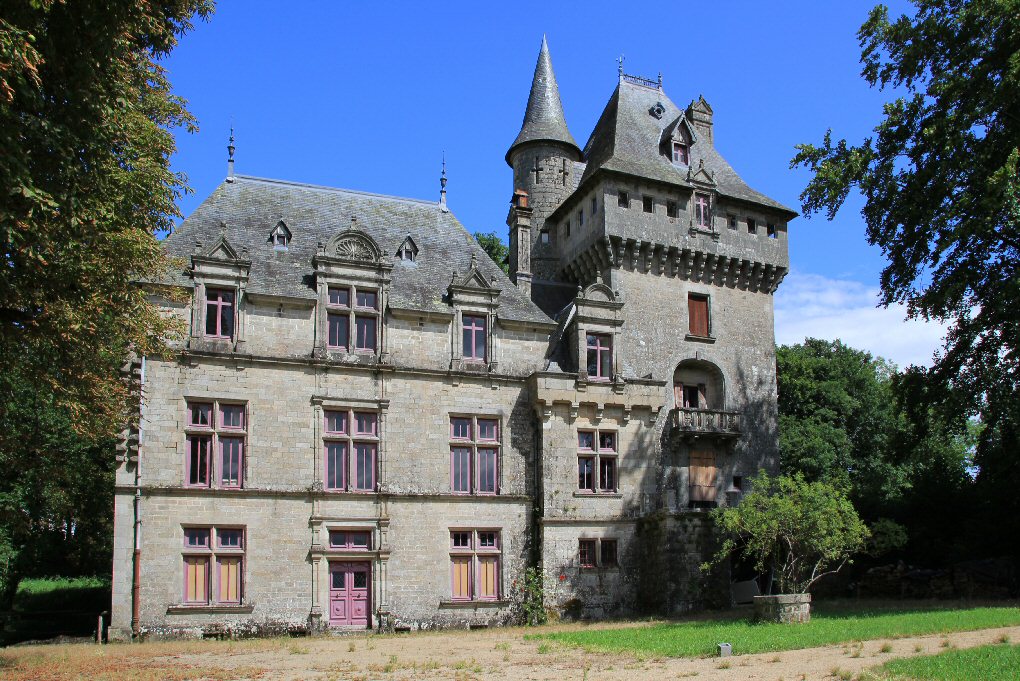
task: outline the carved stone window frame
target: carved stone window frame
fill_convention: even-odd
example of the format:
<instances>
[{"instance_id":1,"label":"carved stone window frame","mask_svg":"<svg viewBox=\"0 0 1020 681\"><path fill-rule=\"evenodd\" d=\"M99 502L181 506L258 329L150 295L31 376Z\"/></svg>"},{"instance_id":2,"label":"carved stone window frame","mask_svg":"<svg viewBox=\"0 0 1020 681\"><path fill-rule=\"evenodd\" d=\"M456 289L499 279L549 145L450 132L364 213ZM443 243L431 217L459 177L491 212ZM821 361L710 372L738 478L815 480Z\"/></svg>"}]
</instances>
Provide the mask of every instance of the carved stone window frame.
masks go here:
<instances>
[{"instance_id":1,"label":"carved stone window frame","mask_svg":"<svg viewBox=\"0 0 1020 681\"><path fill-rule=\"evenodd\" d=\"M388 334L386 330L386 315L393 264L383 257L383 253L376 242L366 233L355 226L336 235L328 244L321 246L313 261L317 298L315 332L313 355L317 357L358 363L369 362L385 362L388 355ZM353 320L357 310L355 296L357 290L374 291L377 295L377 314L376 346L374 351L354 351L352 346L345 349L332 349L328 347L329 333L328 319L329 307L329 291L330 287L351 289L350 312L351 333L354 333ZM349 347L354 345L354 335L349 336Z\"/></svg>"},{"instance_id":2,"label":"carved stone window frame","mask_svg":"<svg viewBox=\"0 0 1020 681\"><path fill-rule=\"evenodd\" d=\"M500 290L478 269L476 256L472 255L472 266L466 275L461 277L455 271L447 290L448 300L453 309L454 317L451 326L451 369L459 371L481 371L495 372L498 367L498 311ZM480 362L475 359L464 357L463 338L464 316L482 317L485 321L486 335L485 362Z\"/></svg>"},{"instance_id":3,"label":"carved stone window frame","mask_svg":"<svg viewBox=\"0 0 1020 681\"><path fill-rule=\"evenodd\" d=\"M191 349L209 351L239 351L245 343L247 302L245 293L250 273L251 261L236 252L224 235L219 237L210 249L203 249L201 243L196 243L195 253L191 257L190 275L194 283L194 292L191 313L190 336L188 344ZM234 290L235 322L233 338L207 337L205 327L206 289L221 289Z\"/></svg>"}]
</instances>

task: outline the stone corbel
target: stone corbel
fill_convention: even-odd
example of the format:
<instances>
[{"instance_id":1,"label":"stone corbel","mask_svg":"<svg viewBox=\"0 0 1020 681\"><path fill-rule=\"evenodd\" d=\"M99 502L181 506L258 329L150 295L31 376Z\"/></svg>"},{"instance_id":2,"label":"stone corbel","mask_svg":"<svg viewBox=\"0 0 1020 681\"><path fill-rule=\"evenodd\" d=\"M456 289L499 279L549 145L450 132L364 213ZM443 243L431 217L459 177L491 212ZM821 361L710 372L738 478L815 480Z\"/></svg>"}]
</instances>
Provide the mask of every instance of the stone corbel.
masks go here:
<instances>
[{"instance_id":1,"label":"stone corbel","mask_svg":"<svg viewBox=\"0 0 1020 681\"><path fill-rule=\"evenodd\" d=\"M621 421L624 426L628 425L631 417L632 407L628 405L624 405L622 409L622 417Z\"/></svg>"},{"instance_id":2,"label":"stone corbel","mask_svg":"<svg viewBox=\"0 0 1020 681\"><path fill-rule=\"evenodd\" d=\"M575 402L571 402L569 406L569 418L571 422L575 421L577 419L579 410L579 403Z\"/></svg>"},{"instance_id":3,"label":"stone corbel","mask_svg":"<svg viewBox=\"0 0 1020 681\"><path fill-rule=\"evenodd\" d=\"M600 403L596 403L594 410L594 421L597 426L602 420L604 416L604 404Z\"/></svg>"}]
</instances>

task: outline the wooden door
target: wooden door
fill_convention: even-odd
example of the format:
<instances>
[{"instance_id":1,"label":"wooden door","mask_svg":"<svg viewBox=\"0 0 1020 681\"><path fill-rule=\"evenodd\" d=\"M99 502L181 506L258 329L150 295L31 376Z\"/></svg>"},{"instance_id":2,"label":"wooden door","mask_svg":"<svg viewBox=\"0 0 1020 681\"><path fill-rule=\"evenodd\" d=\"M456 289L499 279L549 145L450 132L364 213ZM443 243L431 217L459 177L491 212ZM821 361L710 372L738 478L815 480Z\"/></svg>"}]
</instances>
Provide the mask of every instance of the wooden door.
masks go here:
<instances>
[{"instance_id":1,"label":"wooden door","mask_svg":"<svg viewBox=\"0 0 1020 681\"><path fill-rule=\"evenodd\" d=\"M329 616L330 624L338 626L368 626L370 605L370 562L331 562L329 574L330 580L330 605Z\"/></svg>"},{"instance_id":2,"label":"wooden door","mask_svg":"<svg viewBox=\"0 0 1020 681\"><path fill-rule=\"evenodd\" d=\"M716 501L718 471L714 451L708 450L693 450L690 454L689 478L690 482L690 501L696 503L711 503Z\"/></svg>"}]
</instances>

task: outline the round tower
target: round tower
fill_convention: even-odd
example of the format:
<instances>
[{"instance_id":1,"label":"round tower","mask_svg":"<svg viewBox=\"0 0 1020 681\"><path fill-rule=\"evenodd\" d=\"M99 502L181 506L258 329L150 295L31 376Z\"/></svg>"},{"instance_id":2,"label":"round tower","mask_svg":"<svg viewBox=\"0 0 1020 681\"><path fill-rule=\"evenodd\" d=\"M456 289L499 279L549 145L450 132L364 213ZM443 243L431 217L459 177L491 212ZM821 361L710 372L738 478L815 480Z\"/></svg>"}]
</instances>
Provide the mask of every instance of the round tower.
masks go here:
<instances>
[{"instance_id":1,"label":"round tower","mask_svg":"<svg viewBox=\"0 0 1020 681\"><path fill-rule=\"evenodd\" d=\"M531 212L531 268L535 280L552 280L558 268L558 260L553 235L546 232L545 220L575 188L579 178L574 177L574 163L581 160L582 154L567 126L546 40L543 36L521 131L507 152L506 161L513 168L514 192L526 192ZM549 224L550 233L555 226Z\"/></svg>"}]
</instances>

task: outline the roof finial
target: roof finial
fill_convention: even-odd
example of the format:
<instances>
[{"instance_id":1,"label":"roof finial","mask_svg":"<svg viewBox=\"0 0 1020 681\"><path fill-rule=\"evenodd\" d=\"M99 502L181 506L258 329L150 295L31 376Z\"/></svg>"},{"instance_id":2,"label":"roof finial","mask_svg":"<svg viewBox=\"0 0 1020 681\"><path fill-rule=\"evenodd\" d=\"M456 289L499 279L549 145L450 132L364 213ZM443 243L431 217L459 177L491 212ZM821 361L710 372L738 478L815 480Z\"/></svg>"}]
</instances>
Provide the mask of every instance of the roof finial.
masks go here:
<instances>
[{"instance_id":1,"label":"roof finial","mask_svg":"<svg viewBox=\"0 0 1020 681\"><path fill-rule=\"evenodd\" d=\"M624 63L625 55L621 54L617 59L618 63L618 73L621 79L624 74Z\"/></svg>"},{"instance_id":2,"label":"roof finial","mask_svg":"<svg viewBox=\"0 0 1020 681\"><path fill-rule=\"evenodd\" d=\"M662 76L662 71L658 72L658 90L662 90L663 81Z\"/></svg>"},{"instance_id":3,"label":"roof finial","mask_svg":"<svg viewBox=\"0 0 1020 681\"><path fill-rule=\"evenodd\" d=\"M445 212L447 211L446 190L447 182L445 156L445 149L442 155L442 169L440 181L441 186L440 197L440 208Z\"/></svg>"},{"instance_id":4,"label":"roof finial","mask_svg":"<svg viewBox=\"0 0 1020 681\"><path fill-rule=\"evenodd\" d=\"M235 147L234 128L231 123L229 141L227 148L228 152L228 171L226 181L229 182L234 182L234 159Z\"/></svg>"}]
</instances>

